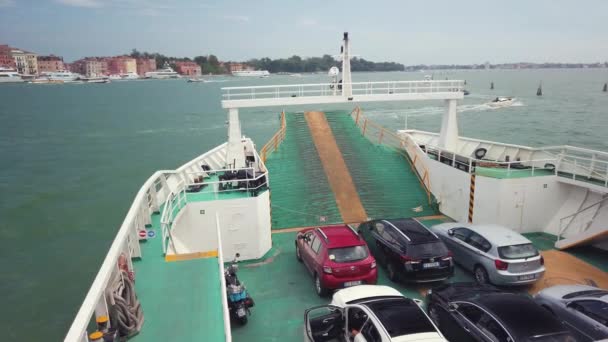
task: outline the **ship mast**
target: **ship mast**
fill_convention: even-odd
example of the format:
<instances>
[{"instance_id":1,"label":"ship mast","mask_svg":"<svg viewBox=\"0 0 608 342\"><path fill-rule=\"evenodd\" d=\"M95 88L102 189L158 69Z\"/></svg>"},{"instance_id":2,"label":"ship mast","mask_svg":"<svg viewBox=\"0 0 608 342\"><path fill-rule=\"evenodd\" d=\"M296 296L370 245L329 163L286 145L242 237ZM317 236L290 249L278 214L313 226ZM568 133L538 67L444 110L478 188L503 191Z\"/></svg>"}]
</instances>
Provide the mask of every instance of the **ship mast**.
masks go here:
<instances>
[{"instance_id":1,"label":"ship mast","mask_svg":"<svg viewBox=\"0 0 608 342\"><path fill-rule=\"evenodd\" d=\"M350 43L348 35L348 32L344 32L343 44L342 49L342 74L343 72L342 81L342 95L347 98L352 97L352 82L350 62Z\"/></svg>"}]
</instances>

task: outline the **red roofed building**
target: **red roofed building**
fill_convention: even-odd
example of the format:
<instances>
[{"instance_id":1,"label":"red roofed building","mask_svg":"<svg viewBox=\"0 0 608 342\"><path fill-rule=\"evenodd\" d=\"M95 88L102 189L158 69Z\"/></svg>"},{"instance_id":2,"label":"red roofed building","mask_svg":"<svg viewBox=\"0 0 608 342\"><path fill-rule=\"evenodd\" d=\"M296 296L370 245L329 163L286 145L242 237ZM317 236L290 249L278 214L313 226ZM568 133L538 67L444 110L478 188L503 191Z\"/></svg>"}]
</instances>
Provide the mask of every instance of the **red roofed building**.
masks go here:
<instances>
[{"instance_id":1,"label":"red roofed building","mask_svg":"<svg viewBox=\"0 0 608 342\"><path fill-rule=\"evenodd\" d=\"M156 63L155 59L151 58L137 58L136 61L136 65L137 73L140 77L144 77L147 72L154 71L156 70Z\"/></svg>"},{"instance_id":2,"label":"red roofed building","mask_svg":"<svg viewBox=\"0 0 608 342\"><path fill-rule=\"evenodd\" d=\"M177 62L175 63L177 70L176 70L179 74L183 75L192 76L200 76L201 74L201 67L197 64L194 62L189 62L185 61L187 62Z\"/></svg>"},{"instance_id":3,"label":"red roofed building","mask_svg":"<svg viewBox=\"0 0 608 342\"><path fill-rule=\"evenodd\" d=\"M15 61L11 54L11 52L12 48L10 46L6 45L0 45L0 67L11 68L9 69L14 69L16 68Z\"/></svg>"}]
</instances>

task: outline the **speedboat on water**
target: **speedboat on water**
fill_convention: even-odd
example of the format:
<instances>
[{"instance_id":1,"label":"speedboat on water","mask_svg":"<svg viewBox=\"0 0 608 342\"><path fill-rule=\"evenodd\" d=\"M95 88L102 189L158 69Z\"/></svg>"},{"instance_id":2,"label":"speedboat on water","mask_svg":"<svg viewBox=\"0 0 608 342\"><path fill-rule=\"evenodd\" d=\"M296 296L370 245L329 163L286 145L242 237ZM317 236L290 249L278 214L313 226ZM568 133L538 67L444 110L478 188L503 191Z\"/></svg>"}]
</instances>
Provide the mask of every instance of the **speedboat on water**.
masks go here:
<instances>
[{"instance_id":1,"label":"speedboat on water","mask_svg":"<svg viewBox=\"0 0 608 342\"><path fill-rule=\"evenodd\" d=\"M497 108L505 107L509 107L510 106L514 103L515 99L511 97L496 97L493 101L486 103L489 106Z\"/></svg>"},{"instance_id":2,"label":"speedboat on water","mask_svg":"<svg viewBox=\"0 0 608 342\"><path fill-rule=\"evenodd\" d=\"M120 74L121 79L124 80L135 80L140 78L140 76L135 72L130 72L126 73Z\"/></svg>"},{"instance_id":3,"label":"speedboat on water","mask_svg":"<svg viewBox=\"0 0 608 342\"><path fill-rule=\"evenodd\" d=\"M21 76L17 71L11 69L0 67L0 83L15 83L22 82L24 81Z\"/></svg>"},{"instance_id":4,"label":"speedboat on water","mask_svg":"<svg viewBox=\"0 0 608 342\"><path fill-rule=\"evenodd\" d=\"M107 77L85 77L80 79L86 83L110 83L110 79Z\"/></svg>"},{"instance_id":5,"label":"speedboat on water","mask_svg":"<svg viewBox=\"0 0 608 342\"><path fill-rule=\"evenodd\" d=\"M190 83L207 82L207 81L201 78L189 78L187 82Z\"/></svg>"},{"instance_id":6,"label":"speedboat on water","mask_svg":"<svg viewBox=\"0 0 608 342\"><path fill-rule=\"evenodd\" d=\"M459 133L457 104L464 99L464 80L450 80L353 82L350 65L350 41L346 32L342 44L342 83L332 82L338 74L332 71L327 81L308 84L253 85L222 88L216 99L227 117L227 126L211 133L228 138L214 146L208 146L177 168L156 170L139 188L64 341L71 342L106 341L190 341L241 341L301 341L303 329L306 341L462 341L462 330L491 341L570 341L558 319L526 297L505 296L489 283L534 284L513 292L535 291L565 282L608 284L605 256L608 244L608 153L564 145L540 148L462 137ZM439 133L383 127L371 121L360 106L370 102L406 109L414 101L436 101L445 105ZM241 120L274 120L278 130L262 148L243 134ZM471 283L430 289L425 283L451 277L456 263L471 272L458 274L458 278ZM482 323L475 325L464 319L448 323L466 328L451 333L436 315L438 311L449 319L470 316ZM519 310L520 303L544 320L541 333ZM239 270L238 283L226 280L237 267L224 265L233 258L249 262ZM377 279L389 278L399 290L373 286ZM583 260L567 249L593 245ZM339 289L329 306L319 306L322 296ZM238 322L233 319L235 306L229 303L248 303L235 313L248 319ZM400 296L405 289L416 298ZM326 112L320 110L339 107L343 110ZM234 323L249 325L233 330ZM119 162L113 167L127 168Z\"/></svg>"}]
</instances>

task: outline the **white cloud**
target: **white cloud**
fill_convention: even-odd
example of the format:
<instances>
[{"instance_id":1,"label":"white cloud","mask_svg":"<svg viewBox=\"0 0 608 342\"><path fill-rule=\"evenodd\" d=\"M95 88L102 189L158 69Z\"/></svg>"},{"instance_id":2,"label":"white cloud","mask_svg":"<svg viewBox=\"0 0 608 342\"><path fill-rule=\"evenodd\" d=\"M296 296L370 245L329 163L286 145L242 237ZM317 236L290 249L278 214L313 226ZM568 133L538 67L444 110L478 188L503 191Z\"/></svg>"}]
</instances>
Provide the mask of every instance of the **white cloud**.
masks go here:
<instances>
[{"instance_id":1,"label":"white cloud","mask_svg":"<svg viewBox=\"0 0 608 342\"><path fill-rule=\"evenodd\" d=\"M242 15L228 15L224 16L224 19L232 21L245 23L250 21L250 17Z\"/></svg>"},{"instance_id":2,"label":"white cloud","mask_svg":"<svg viewBox=\"0 0 608 342\"><path fill-rule=\"evenodd\" d=\"M9 7L11 7L15 5L15 4L14 0L0 0L0 8Z\"/></svg>"},{"instance_id":3,"label":"white cloud","mask_svg":"<svg viewBox=\"0 0 608 342\"><path fill-rule=\"evenodd\" d=\"M98 0L56 0L56 2L57 2L64 5L76 7L93 8L99 8L103 6L103 3Z\"/></svg>"}]
</instances>

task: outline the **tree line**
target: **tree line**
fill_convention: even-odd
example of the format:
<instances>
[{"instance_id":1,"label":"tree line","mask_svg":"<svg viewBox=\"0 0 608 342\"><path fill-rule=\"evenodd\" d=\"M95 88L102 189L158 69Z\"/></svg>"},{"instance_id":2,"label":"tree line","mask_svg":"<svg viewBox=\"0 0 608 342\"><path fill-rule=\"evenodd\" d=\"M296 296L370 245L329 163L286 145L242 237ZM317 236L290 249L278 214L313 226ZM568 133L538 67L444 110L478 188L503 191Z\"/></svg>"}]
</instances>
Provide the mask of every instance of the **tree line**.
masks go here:
<instances>
[{"instance_id":1,"label":"tree line","mask_svg":"<svg viewBox=\"0 0 608 342\"><path fill-rule=\"evenodd\" d=\"M267 70L272 73L285 72L293 73L308 72L326 72L333 66L341 67L341 63L328 54L321 57L311 57L303 59L299 56L295 55L288 58L275 59L265 58L248 60L247 64L257 69L263 70ZM392 62L373 62L360 58L355 57L351 59L351 71L402 71L406 69L403 64Z\"/></svg>"},{"instance_id":2,"label":"tree line","mask_svg":"<svg viewBox=\"0 0 608 342\"><path fill-rule=\"evenodd\" d=\"M329 55L324 55L321 57L311 57L305 58L295 55L288 58L272 59L267 57L259 59L252 59L244 63L258 70L267 70L272 73L278 73L282 72L293 73L326 72L333 66L341 67L341 63L333 57ZM212 73L217 74L228 73L227 65L233 62L226 62L223 66L215 55L201 56L197 56L193 58L185 57L174 57L168 56L158 53L141 52L134 48L129 56L136 58L154 58L158 69L162 68L166 63L175 69L175 62L180 61L191 61L198 64L204 74ZM406 69L403 64L392 62L372 62L361 58L355 57L351 59L351 71L402 71Z\"/></svg>"}]
</instances>

